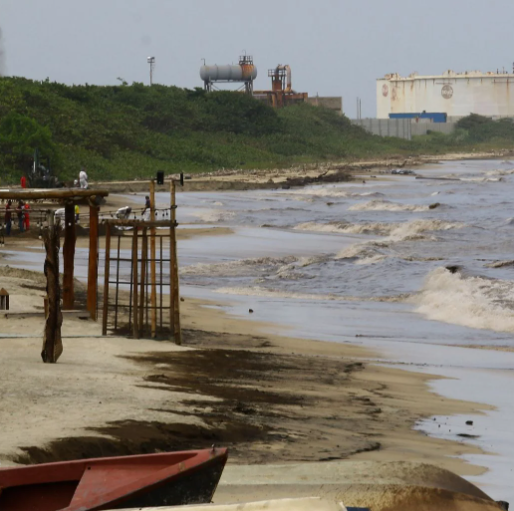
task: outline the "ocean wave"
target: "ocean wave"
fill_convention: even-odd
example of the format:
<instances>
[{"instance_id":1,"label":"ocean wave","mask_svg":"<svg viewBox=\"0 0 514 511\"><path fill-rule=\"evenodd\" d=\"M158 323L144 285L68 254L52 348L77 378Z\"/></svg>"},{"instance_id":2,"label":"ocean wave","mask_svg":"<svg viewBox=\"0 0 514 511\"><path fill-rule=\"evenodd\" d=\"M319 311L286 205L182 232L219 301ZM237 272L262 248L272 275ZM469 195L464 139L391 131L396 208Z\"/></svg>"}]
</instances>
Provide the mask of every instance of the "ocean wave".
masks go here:
<instances>
[{"instance_id":1,"label":"ocean wave","mask_svg":"<svg viewBox=\"0 0 514 511\"><path fill-rule=\"evenodd\" d=\"M429 319L479 329L488 329L493 331L514 333L514 312L513 308L514 294L514 282L484 278L476 276L472 277L463 276L460 272L453 273L445 268L438 268L429 274L420 293L411 297L409 301L417 305L417 311Z\"/></svg>"},{"instance_id":2,"label":"ocean wave","mask_svg":"<svg viewBox=\"0 0 514 511\"><path fill-rule=\"evenodd\" d=\"M321 301L337 301L346 302L350 301L354 302L358 301L375 302L388 302L393 303L404 302L410 299L410 295L405 294L392 296L358 297L354 296L343 296L331 294L315 294L291 292L275 289L273 289L257 286L251 287L227 287L216 289L215 292L221 294L225 294L239 296L249 296L275 298L281 298L298 300Z\"/></svg>"},{"instance_id":3,"label":"ocean wave","mask_svg":"<svg viewBox=\"0 0 514 511\"><path fill-rule=\"evenodd\" d=\"M203 211L198 211L193 213L193 216L200 219L205 223L214 223L226 221L231 219L235 217L235 212L231 211L207 210Z\"/></svg>"},{"instance_id":4,"label":"ocean wave","mask_svg":"<svg viewBox=\"0 0 514 511\"><path fill-rule=\"evenodd\" d=\"M287 256L279 258L267 257L243 259L239 260L227 261L219 263L200 263L188 266L182 267L180 271L181 275L205 275L228 276L235 276L246 275L251 272L261 269L270 269L283 267L299 261L303 258L298 258L294 256Z\"/></svg>"},{"instance_id":5,"label":"ocean wave","mask_svg":"<svg viewBox=\"0 0 514 511\"><path fill-rule=\"evenodd\" d=\"M385 195L380 192L371 192L357 193L344 190L339 187L320 187L316 188L307 188L291 190L285 193L288 195L307 196L321 198L348 198L371 197L384 197Z\"/></svg>"},{"instance_id":6,"label":"ocean wave","mask_svg":"<svg viewBox=\"0 0 514 511\"><path fill-rule=\"evenodd\" d=\"M432 231L440 231L454 229L464 227L464 224L439 220L421 219L408 222L400 223L382 223L378 222L364 223L333 222L325 223L307 222L299 224L293 228L296 230L301 230L319 232L325 232L347 234L361 234L381 236L389 236L392 241L403 241L407 239L420 239L419 235L425 232Z\"/></svg>"},{"instance_id":7,"label":"ocean wave","mask_svg":"<svg viewBox=\"0 0 514 511\"><path fill-rule=\"evenodd\" d=\"M487 176L506 176L514 174L514 169L494 169L496 170L492 170L485 172L486 177Z\"/></svg>"},{"instance_id":8,"label":"ocean wave","mask_svg":"<svg viewBox=\"0 0 514 511\"><path fill-rule=\"evenodd\" d=\"M385 200L375 200L364 203L357 204L349 208L350 211L380 211L403 212L422 212L429 211L429 206L414 205L408 204L400 204L392 202Z\"/></svg>"}]
</instances>

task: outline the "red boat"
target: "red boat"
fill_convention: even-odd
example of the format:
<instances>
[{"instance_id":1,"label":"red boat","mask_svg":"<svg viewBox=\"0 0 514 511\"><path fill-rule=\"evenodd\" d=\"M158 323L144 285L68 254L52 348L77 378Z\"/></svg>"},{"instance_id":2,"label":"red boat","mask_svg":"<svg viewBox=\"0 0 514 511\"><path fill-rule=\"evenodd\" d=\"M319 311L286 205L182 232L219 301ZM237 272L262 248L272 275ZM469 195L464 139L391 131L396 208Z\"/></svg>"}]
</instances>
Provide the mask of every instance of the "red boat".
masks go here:
<instances>
[{"instance_id":1,"label":"red boat","mask_svg":"<svg viewBox=\"0 0 514 511\"><path fill-rule=\"evenodd\" d=\"M0 509L11 511L96 511L117 509L168 506L210 503L224 468L228 455L227 448L192 451L108 458L92 459L36 465L25 467L0 469Z\"/></svg>"}]
</instances>

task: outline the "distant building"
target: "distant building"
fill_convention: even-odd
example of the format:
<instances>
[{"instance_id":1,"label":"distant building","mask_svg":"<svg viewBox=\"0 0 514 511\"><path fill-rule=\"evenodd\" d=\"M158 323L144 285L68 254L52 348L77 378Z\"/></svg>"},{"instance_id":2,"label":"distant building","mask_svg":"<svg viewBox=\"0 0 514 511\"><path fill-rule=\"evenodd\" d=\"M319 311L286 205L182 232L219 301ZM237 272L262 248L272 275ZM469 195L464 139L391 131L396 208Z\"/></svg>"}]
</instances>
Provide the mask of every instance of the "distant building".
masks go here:
<instances>
[{"instance_id":1,"label":"distant building","mask_svg":"<svg viewBox=\"0 0 514 511\"><path fill-rule=\"evenodd\" d=\"M406 78L396 74L390 74L381 79L377 79L377 118L381 119L422 116L430 118L435 122L445 122L440 119L460 118L474 113L490 117L514 117L514 74L498 72L494 73L484 73L477 71L462 73L449 71L439 76L421 76L415 73Z\"/></svg>"}]
</instances>

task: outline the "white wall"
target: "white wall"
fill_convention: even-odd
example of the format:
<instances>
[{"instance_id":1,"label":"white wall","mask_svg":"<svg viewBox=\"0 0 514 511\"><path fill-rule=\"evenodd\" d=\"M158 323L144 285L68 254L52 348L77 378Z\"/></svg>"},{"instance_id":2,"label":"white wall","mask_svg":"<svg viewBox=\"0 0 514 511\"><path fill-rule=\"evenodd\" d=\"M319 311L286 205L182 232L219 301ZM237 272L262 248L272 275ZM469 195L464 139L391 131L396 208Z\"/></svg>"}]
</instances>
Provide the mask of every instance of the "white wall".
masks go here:
<instances>
[{"instance_id":1,"label":"white wall","mask_svg":"<svg viewBox=\"0 0 514 511\"><path fill-rule=\"evenodd\" d=\"M417 113L425 111L433 113L440 112L446 113L450 117L462 117L474 113L486 116L514 116L514 75L487 75L467 76L463 75L451 76L423 77L419 76L405 79L397 78L377 80L377 118L388 118L390 113Z\"/></svg>"}]
</instances>

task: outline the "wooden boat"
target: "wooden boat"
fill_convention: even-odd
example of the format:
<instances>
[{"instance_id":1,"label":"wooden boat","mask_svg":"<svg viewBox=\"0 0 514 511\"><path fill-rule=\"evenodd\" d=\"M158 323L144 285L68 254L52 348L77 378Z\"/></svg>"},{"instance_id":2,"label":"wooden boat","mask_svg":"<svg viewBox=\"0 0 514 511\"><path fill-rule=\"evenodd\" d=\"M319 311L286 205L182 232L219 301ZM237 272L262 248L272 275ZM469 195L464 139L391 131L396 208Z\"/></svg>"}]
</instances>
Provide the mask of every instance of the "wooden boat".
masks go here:
<instances>
[{"instance_id":1,"label":"wooden boat","mask_svg":"<svg viewBox=\"0 0 514 511\"><path fill-rule=\"evenodd\" d=\"M210 503L224 468L228 455L227 449L213 449L109 458L92 459L36 465L25 467L0 469L0 509L12 511L97 511L114 509L152 507Z\"/></svg>"}]
</instances>

